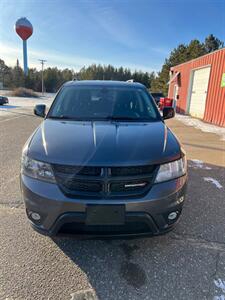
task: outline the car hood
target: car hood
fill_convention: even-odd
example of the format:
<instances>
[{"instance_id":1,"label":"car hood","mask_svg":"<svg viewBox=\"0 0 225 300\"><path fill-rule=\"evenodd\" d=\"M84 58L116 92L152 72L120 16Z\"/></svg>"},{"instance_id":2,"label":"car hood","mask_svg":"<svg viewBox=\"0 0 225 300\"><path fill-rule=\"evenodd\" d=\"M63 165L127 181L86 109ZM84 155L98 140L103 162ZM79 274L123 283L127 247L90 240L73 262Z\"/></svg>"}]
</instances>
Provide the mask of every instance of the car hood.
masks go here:
<instances>
[{"instance_id":1,"label":"car hood","mask_svg":"<svg viewBox=\"0 0 225 300\"><path fill-rule=\"evenodd\" d=\"M35 132L29 141L28 154L31 158L42 161L53 163L75 165L110 166L121 166L136 165L157 164L174 160L180 158L180 146L176 138L162 121L147 123L123 122L114 122L104 121L90 122L64 121L60 120L46 119Z\"/></svg>"}]
</instances>

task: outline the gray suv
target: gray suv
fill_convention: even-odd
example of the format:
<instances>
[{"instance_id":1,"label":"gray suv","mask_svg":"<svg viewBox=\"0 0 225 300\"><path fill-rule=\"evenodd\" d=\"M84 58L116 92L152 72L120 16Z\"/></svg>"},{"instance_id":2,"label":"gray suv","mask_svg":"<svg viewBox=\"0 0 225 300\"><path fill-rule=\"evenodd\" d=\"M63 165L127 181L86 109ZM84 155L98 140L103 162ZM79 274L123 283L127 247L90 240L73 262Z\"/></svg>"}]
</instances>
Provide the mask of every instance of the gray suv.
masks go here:
<instances>
[{"instance_id":1,"label":"gray suv","mask_svg":"<svg viewBox=\"0 0 225 300\"><path fill-rule=\"evenodd\" d=\"M155 235L169 231L178 220L180 216L185 196L187 175L185 153L174 135L163 121L174 116L174 109L166 106L161 116L152 97L144 86L138 83L107 81L72 81L63 85L46 115L46 105L37 105L34 110L35 115L45 118L28 140L23 149L21 167L21 188L28 218L33 228L39 232L46 235L69 234L104 236L143 235Z\"/></svg>"}]
</instances>

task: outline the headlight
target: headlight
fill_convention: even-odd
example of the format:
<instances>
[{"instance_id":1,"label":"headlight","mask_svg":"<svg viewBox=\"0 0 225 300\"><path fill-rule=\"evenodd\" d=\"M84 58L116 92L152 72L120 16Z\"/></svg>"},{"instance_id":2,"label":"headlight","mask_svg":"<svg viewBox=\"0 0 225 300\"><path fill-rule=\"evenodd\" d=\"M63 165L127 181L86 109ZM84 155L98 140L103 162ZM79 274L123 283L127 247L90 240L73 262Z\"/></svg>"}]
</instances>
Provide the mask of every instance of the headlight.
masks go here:
<instances>
[{"instance_id":1,"label":"headlight","mask_svg":"<svg viewBox=\"0 0 225 300\"><path fill-rule=\"evenodd\" d=\"M161 165L158 171L158 173L155 180L155 183L166 181L180 177L186 174L187 165L186 162L186 157L184 156L180 159L169 163L163 164Z\"/></svg>"},{"instance_id":2,"label":"headlight","mask_svg":"<svg viewBox=\"0 0 225 300\"><path fill-rule=\"evenodd\" d=\"M53 171L50 164L46 163L31 159L27 155L23 154L21 164L21 173L30 177L45 181L53 183L55 183L55 179Z\"/></svg>"}]
</instances>

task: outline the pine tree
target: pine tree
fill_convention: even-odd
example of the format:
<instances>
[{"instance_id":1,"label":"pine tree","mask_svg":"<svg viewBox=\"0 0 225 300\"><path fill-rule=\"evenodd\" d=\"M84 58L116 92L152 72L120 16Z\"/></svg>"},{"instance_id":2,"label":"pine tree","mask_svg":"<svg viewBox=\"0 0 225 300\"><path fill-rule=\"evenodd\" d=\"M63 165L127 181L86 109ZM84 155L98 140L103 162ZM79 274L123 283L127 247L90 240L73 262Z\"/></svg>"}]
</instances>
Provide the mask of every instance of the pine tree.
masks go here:
<instances>
[{"instance_id":1,"label":"pine tree","mask_svg":"<svg viewBox=\"0 0 225 300\"><path fill-rule=\"evenodd\" d=\"M224 47L224 42L223 42L217 38L212 34L211 34L207 37L206 37L204 45L205 45L205 49L207 53L209 53Z\"/></svg>"}]
</instances>

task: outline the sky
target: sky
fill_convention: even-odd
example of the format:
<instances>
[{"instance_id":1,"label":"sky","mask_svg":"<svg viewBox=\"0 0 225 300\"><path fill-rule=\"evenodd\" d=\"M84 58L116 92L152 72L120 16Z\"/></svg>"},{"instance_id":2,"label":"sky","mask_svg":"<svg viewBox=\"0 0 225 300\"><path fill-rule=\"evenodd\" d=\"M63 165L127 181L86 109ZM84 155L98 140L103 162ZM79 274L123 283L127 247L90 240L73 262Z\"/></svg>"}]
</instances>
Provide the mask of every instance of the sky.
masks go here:
<instances>
[{"instance_id":1,"label":"sky","mask_svg":"<svg viewBox=\"0 0 225 300\"><path fill-rule=\"evenodd\" d=\"M225 42L225 0L90 0L12 0L0 0L0 58L4 60L7 65L14 66L18 57L22 66L22 41L14 30L14 24L19 17L26 17L32 23L34 30L33 34L28 41L28 66L40 69L40 63L38 59L46 59L46 67L70 68L76 70L94 63L107 64L128 67L133 70L152 71L159 71L165 59L173 48L177 47L181 43L187 43L191 40L196 38L202 41L211 33Z\"/></svg>"}]
</instances>

